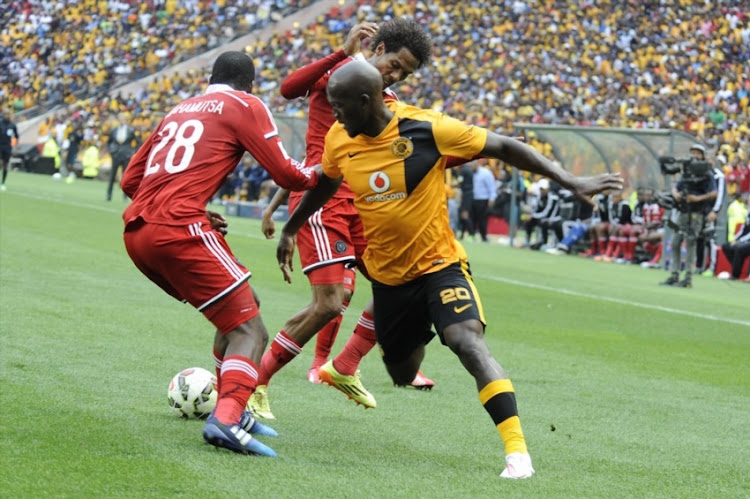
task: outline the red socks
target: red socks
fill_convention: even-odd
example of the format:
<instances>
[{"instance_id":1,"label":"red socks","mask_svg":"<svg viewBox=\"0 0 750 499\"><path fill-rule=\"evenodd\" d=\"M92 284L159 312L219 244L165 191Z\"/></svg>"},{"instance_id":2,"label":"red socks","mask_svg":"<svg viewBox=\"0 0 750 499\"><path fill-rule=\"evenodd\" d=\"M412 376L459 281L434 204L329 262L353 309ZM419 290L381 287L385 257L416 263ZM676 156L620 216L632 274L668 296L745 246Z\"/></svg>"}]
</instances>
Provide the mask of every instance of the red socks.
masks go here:
<instances>
[{"instance_id":1,"label":"red socks","mask_svg":"<svg viewBox=\"0 0 750 499\"><path fill-rule=\"evenodd\" d=\"M599 240L594 237L590 238L591 251L591 255L595 255L599 253L598 248L598 244Z\"/></svg>"},{"instance_id":2,"label":"red socks","mask_svg":"<svg viewBox=\"0 0 750 499\"><path fill-rule=\"evenodd\" d=\"M343 350L333 361L334 368L340 373L346 375L354 375L362 358L375 346L376 340L373 317L368 312L363 312L357 323L353 334L347 342Z\"/></svg>"},{"instance_id":3,"label":"red socks","mask_svg":"<svg viewBox=\"0 0 750 499\"><path fill-rule=\"evenodd\" d=\"M258 385L267 385L273 375L297 356L301 351L301 347L282 330L277 334L272 343L270 348L265 352L261 360L261 364L258 376Z\"/></svg>"},{"instance_id":4,"label":"red socks","mask_svg":"<svg viewBox=\"0 0 750 499\"><path fill-rule=\"evenodd\" d=\"M223 362L223 354L221 354L214 349L213 352L217 382L215 388L217 392L220 392L221 370Z\"/></svg>"},{"instance_id":5,"label":"red socks","mask_svg":"<svg viewBox=\"0 0 750 499\"><path fill-rule=\"evenodd\" d=\"M249 398L256 386L258 377L257 366L248 358L231 354L223 360L219 376L221 389L219 393L215 413L215 417L224 424L234 424L239 421Z\"/></svg>"},{"instance_id":6,"label":"red socks","mask_svg":"<svg viewBox=\"0 0 750 499\"><path fill-rule=\"evenodd\" d=\"M315 353L311 368L319 368L327 361L336 338L346 310L349 304L348 302L343 302L341 313L335 318L328 323L317 333Z\"/></svg>"}]
</instances>

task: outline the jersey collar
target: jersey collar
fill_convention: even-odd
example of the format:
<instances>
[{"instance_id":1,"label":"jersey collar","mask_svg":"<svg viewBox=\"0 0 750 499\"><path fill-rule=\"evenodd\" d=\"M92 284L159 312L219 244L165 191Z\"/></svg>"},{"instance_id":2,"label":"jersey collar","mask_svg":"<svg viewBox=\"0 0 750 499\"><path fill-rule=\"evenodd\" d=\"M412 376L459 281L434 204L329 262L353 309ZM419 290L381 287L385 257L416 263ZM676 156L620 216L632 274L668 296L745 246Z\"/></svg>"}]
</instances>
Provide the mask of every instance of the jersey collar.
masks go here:
<instances>
[{"instance_id":1,"label":"jersey collar","mask_svg":"<svg viewBox=\"0 0 750 499\"><path fill-rule=\"evenodd\" d=\"M208 94L216 92L237 91L238 91L229 85L225 84L210 84L207 88L205 93Z\"/></svg>"}]
</instances>

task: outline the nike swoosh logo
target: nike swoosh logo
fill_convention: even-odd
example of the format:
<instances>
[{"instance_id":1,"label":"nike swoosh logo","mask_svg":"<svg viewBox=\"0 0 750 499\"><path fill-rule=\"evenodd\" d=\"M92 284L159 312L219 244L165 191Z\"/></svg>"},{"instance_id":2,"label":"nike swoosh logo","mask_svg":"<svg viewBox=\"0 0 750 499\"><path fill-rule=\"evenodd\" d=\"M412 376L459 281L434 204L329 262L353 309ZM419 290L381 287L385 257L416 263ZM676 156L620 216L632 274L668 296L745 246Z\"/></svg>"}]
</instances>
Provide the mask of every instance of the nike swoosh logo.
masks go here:
<instances>
[{"instance_id":1,"label":"nike swoosh logo","mask_svg":"<svg viewBox=\"0 0 750 499\"><path fill-rule=\"evenodd\" d=\"M466 310L472 306L472 304L467 304L467 305L461 307L457 307L455 305L453 309L456 314L460 313Z\"/></svg>"},{"instance_id":2,"label":"nike swoosh logo","mask_svg":"<svg viewBox=\"0 0 750 499\"><path fill-rule=\"evenodd\" d=\"M350 153L352 152L348 153L349 158L352 158L360 153L361 151L360 152Z\"/></svg>"}]
</instances>

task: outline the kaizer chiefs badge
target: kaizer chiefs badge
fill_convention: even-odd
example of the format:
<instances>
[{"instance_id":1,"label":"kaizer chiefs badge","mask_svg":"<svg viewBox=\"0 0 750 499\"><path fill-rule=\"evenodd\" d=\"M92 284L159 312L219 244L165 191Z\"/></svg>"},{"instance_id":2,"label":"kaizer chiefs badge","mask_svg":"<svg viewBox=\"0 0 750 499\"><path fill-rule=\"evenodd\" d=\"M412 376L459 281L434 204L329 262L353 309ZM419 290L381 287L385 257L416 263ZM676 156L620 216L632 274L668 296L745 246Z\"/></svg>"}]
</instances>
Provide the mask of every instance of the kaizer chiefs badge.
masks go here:
<instances>
[{"instance_id":1,"label":"kaizer chiefs badge","mask_svg":"<svg viewBox=\"0 0 750 499\"><path fill-rule=\"evenodd\" d=\"M392 143L391 149L394 156L400 159L405 159L409 157L413 152L413 144L411 140L407 138L403 137L397 137Z\"/></svg>"}]
</instances>

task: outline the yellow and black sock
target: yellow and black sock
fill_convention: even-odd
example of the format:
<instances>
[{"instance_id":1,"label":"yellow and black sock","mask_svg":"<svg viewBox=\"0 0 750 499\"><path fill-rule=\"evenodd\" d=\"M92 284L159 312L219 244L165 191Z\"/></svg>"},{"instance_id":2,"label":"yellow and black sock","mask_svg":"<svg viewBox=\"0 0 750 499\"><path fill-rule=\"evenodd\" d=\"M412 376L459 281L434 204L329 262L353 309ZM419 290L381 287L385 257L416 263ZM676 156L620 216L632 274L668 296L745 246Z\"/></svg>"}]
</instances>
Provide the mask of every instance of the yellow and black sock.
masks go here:
<instances>
[{"instance_id":1,"label":"yellow and black sock","mask_svg":"<svg viewBox=\"0 0 750 499\"><path fill-rule=\"evenodd\" d=\"M499 379L489 383L479 391L479 397L481 402L496 426L505 445L506 454L517 452L522 453L528 453L526 444L518 414L514 390L511 381L507 379Z\"/></svg>"}]
</instances>

